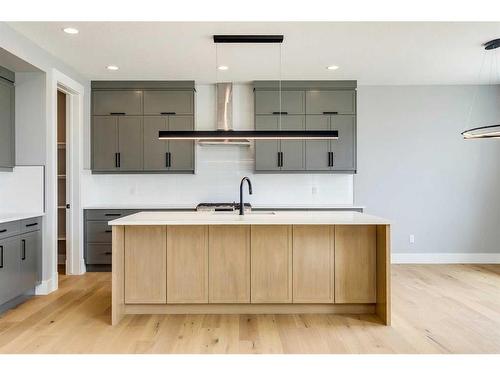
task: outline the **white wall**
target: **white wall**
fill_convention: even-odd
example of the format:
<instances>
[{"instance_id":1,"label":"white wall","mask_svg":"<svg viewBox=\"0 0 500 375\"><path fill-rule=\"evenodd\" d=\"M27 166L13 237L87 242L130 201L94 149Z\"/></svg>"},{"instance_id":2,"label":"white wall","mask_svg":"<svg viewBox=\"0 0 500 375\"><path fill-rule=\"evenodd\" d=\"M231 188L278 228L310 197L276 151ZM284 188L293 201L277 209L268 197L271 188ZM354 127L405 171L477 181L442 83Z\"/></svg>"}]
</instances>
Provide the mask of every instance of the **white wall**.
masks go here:
<instances>
[{"instance_id":1,"label":"white wall","mask_svg":"<svg viewBox=\"0 0 500 375\"><path fill-rule=\"evenodd\" d=\"M253 186L253 195L246 199L256 206L313 206L348 205L353 203L353 175L307 174L257 174L253 173L254 163L253 147L229 146L197 146L196 167L196 175L163 174L143 175L139 174L121 175L106 175L92 174L86 170L82 180L83 200L83 207L123 205L148 207L158 205L183 205L192 207L201 202L220 202L237 201L239 197L239 182L243 176L250 176ZM234 85L234 129L254 129L253 111L253 93L251 85ZM196 90L196 129L215 129L214 85L197 85ZM91 155L87 147L87 159Z\"/></svg>"},{"instance_id":2,"label":"white wall","mask_svg":"<svg viewBox=\"0 0 500 375\"><path fill-rule=\"evenodd\" d=\"M358 91L358 173L355 177L355 202L366 206L366 212L382 216L393 220L393 253L489 253L500 252L500 142L496 140L463 140L459 132L471 127L500 123L500 86L480 86L474 107L471 123L467 123L468 112L477 86L388 86L384 87L360 87ZM415 234L415 244L409 244L409 234Z\"/></svg>"},{"instance_id":3,"label":"white wall","mask_svg":"<svg viewBox=\"0 0 500 375\"><path fill-rule=\"evenodd\" d=\"M10 172L0 172L0 177L1 181L0 186L0 214L41 213L44 211L44 166L17 166Z\"/></svg>"}]
</instances>

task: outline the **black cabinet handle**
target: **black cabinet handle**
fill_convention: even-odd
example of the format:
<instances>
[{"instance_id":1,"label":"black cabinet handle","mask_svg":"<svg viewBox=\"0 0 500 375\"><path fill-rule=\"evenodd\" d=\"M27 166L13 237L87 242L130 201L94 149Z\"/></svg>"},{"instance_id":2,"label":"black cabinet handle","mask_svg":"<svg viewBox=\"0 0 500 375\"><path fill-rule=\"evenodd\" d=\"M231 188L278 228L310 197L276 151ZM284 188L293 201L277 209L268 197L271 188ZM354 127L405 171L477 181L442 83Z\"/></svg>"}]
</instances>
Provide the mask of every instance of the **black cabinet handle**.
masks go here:
<instances>
[{"instance_id":1,"label":"black cabinet handle","mask_svg":"<svg viewBox=\"0 0 500 375\"><path fill-rule=\"evenodd\" d=\"M324 111L323 114L326 115L336 115L339 113L336 111Z\"/></svg>"},{"instance_id":2,"label":"black cabinet handle","mask_svg":"<svg viewBox=\"0 0 500 375\"><path fill-rule=\"evenodd\" d=\"M4 248L1 244L0 247L0 269L4 267Z\"/></svg>"},{"instance_id":3,"label":"black cabinet handle","mask_svg":"<svg viewBox=\"0 0 500 375\"><path fill-rule=\"evenodd\" d=\"M164 115L176 115L176 112L162 112L159 114Z\"/></svg>"},{"instance_id":4,"label":"black cabinet handle","mask_svg":"<svg viewBox=\"0 0 500 375\"><path fill-rule=\"evenodd\" d=\"M126 115L126 113L124 112L110 112L110 115Z\"/></svg>"},{"instance_id":5,"label":"black cabinet handle","mask_svg":"<svg viewBox=\"0 0 500 375\"><path fill-rule=\"evenodd\" d=\"M283 167L283 154L282 152L278 152L278 167Z\"/></svg>"},{"instance_id":6,"label":"black cabinet handle","mask_svg":"<svg viewBox=\"0 0 500 375\"><path fill-rule=\"evenodd\" d=\"M115 167L118 168L118 153L115 153Z\"/></svg>"},{"instance_id":7,"label":"black cabinet handle","mask_svg":"<svg viewBox=\"0 0 500 375\"><path fill-rule=\"evenodd\" d=\"M26 258L26 241L24 238L22 241L22 253L21 260L25 260Z\"/></svg>"},{"instance_id":8,"label":"black cabinet handle","mask_svg":"<svg viewBox=\"0 0 500 375\"><path fill-rule=\"evenodd\" d=\"M103 254L108 255L112 255L112 252L106 252Z\"/></svg>"},{"instance_id":9,"label":"black cabinet handle","mask_svg":"<svg viewBox=\"0 0 500 375\"><path fill-rule=\"evenodd\" d=\"M29 223L31 224L26 224L26 227L30 227L38 225L38 223Z\"/></svg>"},{"instance_id":10,"label":"black cabinet handle","mask_svg":"<svg viewBox=\"0 0 500 375\"><path fill-rule=\"evenodd\" d=\"M286 111L276 111L271 114L275 115L286 115L289 113Z\"/></svg>"},{"instance_id":11,"label":"black cabinet handle","mask_svg":"<svg viewBox=\"0 0 500 375\"><path fill-rule=\"evenodd\" d=\"M119 151L118 156L118 168L122 167L121 166L121 154Z\"/></svg>"},{"instance_id":12,"label":"black cabinet handle","mask_svg":"<svg viewBox=\"0 0 500 375\"><path fill-rule=\"evenodd\" d=\"M328 165L329 167L333 167L334 165L334 156L333 152L328 152Z\"/></svg>"},{"instance_id":13,"label":"black cabinet handle","mask_svg":"<svg viewBox=\"0 0 500 375\"><path fill-rule=\"evenodd\" d=\"M169 151L167 154L167 167L171 167L171 154Z\"/></svg>"},{"instance_id":14,"label":"black cabinet handle","mask_svg":"<svg viewBox=\"0 0 500 375\"><path fill-rule=\"evenodd\" d=\"M105 233L112 233L112 230L105 230Z\"/></svg>"},{"instance_id":15,"label":"black cabinet handle","mask_svg":"<svg viewBox=\"0 0 500 375\"><path fill-rule=\"evenodd\" d=\"M3 233L7 231L7 229L2 229L1 231L0 229L0 233Z\"/></svg>"},{"instance_id":16,"label":"black cabinet handle","mask_svg":"<svg viewBox=\"0 0 500 375\"><path fill-rule=\"evenodd\" d=\"M105 216L113 216L113 217L117 216L121 216L121 214L119 213L106 213Z\"/></svg>"},{"instance_id":17,"label":"black cabinet handle","mask_svg":"<svg viewBox=\"0 0 500 375\"><path fill-rule=\"evenodd\" d=\"M170 167L170 152L166 152L165 155L165 167L168 168Z\"/></svg>"}]
</instances>

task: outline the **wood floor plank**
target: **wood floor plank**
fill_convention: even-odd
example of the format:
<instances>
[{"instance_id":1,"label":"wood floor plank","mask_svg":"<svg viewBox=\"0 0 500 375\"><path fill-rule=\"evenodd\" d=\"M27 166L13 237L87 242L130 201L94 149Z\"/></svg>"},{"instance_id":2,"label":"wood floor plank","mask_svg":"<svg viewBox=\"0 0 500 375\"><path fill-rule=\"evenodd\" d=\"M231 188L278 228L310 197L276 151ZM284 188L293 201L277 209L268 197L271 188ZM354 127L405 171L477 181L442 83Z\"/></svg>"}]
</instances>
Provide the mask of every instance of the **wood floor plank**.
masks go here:
<instances>
[{"instance_id":1,"label":"wood floor plank","mask_svg":"<svg viewBox=\"0 0 500 375\"><path fill-rule=\"evenodd\" d=\"M34 297L19 306L0 315L0 353L233 353L470 353L500 353L500 265L392 265L392 326L382 326L375 316L360 315L304 314L280 315L145 315L127 316L116 326L110 326L111 277L109 273L90 273L80 276L60 276L59 290L49 295Z\"/></svg>"}]
</instances>

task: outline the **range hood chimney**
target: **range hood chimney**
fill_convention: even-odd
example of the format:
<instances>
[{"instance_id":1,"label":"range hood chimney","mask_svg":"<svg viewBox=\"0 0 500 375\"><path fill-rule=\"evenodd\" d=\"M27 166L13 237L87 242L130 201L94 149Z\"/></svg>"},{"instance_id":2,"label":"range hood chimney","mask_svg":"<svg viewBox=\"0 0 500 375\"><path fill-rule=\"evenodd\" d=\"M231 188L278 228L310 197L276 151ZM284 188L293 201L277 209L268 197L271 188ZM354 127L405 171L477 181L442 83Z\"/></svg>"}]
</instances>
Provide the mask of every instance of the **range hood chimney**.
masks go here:
<instances>
[{"instance_id":1,"label":"range hood chimney","mask_svg":"<svg viewBox=\"0 0 500 375\"><path fill-rule=\"evenodd\" d=\"M216 83L216 121L217 131L233 131L233 86L232 82L223 82L221 83ZM204 140L200 140L198 144L205 145L230 145L249 146L251 142L247 139L208 139Z\"/></svg>"}]
</instances>

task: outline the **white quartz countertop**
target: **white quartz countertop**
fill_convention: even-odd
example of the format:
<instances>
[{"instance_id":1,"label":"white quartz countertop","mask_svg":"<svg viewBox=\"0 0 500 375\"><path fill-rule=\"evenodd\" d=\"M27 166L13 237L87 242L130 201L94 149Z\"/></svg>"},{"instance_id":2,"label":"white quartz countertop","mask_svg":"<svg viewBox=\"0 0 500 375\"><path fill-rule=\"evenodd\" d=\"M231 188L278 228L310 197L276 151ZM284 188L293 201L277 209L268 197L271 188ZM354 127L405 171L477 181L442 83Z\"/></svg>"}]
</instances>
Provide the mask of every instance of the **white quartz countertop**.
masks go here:
<instances>
[{"instance_id":1,"label":"white quartz countertop","mask_svg":"<svg viewBox=\"0 0 500 375\"><path fill-rule=\"evenodd\" d=\"M362 225L390 224L389 220L370 215L357 212L346 211L255 211L241 216L237 213L229 212L164 212L160 211L152 212L146 212L144 211L114 220L109 221L109 225L236 225L240 224L265 225L294 224L306 224L314 225L329 224Z\"/></svg>"},{"instance_id":2,"label":"white quartz countertop","mask_svg":"<svg viewBox=\"0 0 500 375\"><path fill-rule=\"evenodd\" d=\"M31 218L44 216L46 214L42 213L1 213L0 216L0 224L3 223L21 220Z\"/></svg>"},{"instance_id":3,"label":"white quartz countertop","mask_svg":"<svg viewBox=\"0 0 500 375\"><path fill-rule=\"evenodd\" d=\"M106 204L100 205L88 205L84 206L84 209L128 209L135 210L133 209L145 210L149 209L182 210L190 209L193 210L196 208L196 204L183 204L179 205L165 204L157 204L153 205L149 204ZM258 204L256 205L252 204L252 209L284 209L288 210L292 209L301 210L334 210L338 209L349 210L349 209L354 210L364 209L365 206L344 204L332 205L320 205L316 204L306 205L287 205L279 204L275 205L269 204Z\"/></svg>"}]
</instances>

